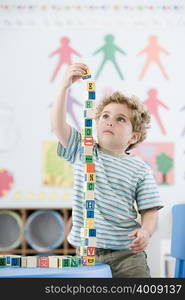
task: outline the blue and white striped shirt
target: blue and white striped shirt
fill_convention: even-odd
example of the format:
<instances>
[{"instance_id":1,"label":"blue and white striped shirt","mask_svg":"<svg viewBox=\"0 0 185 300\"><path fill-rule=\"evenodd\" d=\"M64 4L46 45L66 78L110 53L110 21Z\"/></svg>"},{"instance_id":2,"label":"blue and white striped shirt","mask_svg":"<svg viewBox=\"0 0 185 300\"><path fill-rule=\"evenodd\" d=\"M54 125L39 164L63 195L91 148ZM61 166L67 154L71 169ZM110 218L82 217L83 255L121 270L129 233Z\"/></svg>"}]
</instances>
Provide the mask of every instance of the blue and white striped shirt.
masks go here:
<instances>
[{"instance_id":1,"label":"blue and white striped shirt","mask_svg":"<svg viewBox=\"0 0 185 300\"><path fill-rule=\"evenodd\" d=\"M108 249L128 249L131 239L127 235L141 225L136 220L137 216L137 212L134 205L135 200L139 211L151 208L155 208L159 209L163 207L159 198L158 189L150 166L139 158L135 156L116 156L100 151L98 145L95 140L93 147L93 155L95 166L96 177L95 190L95 226L97 234L97 238L96 247ZM76 246L80 246L80 230L83 226L83 208L82 204L83 200L84 184L84 171L83 148L81 144L82 136L75 128L71 127L71 131L66 148L65 148L58 142L57 154L72 164L73 168L74 181L72 219L72 228L70 233L67 238L70 244Z\"/></svg>"}]
</instances>

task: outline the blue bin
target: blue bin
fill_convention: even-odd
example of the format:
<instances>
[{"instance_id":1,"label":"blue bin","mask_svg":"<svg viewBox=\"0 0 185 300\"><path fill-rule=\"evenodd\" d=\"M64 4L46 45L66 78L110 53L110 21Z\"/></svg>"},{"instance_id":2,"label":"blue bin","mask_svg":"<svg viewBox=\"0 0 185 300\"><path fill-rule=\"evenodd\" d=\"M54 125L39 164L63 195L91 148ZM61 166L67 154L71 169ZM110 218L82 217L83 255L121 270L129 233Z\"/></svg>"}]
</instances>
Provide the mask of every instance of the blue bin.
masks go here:
<instances>
[{"instance_id":1,"label":"blue bin","mask_svg":"<svg viewBox=\"0 0 185 300\"><path fill-rule=\"evenodd\" d=\"M63 218L60 214L59 212L51 210L39 210L34 212L28 217L28 218L25 225L24 235L26 240L31 247L39 252L46 252L49 250L58 248L63 242L64 240L64 226L65 226Z\"/></svg>"}]
</instances>

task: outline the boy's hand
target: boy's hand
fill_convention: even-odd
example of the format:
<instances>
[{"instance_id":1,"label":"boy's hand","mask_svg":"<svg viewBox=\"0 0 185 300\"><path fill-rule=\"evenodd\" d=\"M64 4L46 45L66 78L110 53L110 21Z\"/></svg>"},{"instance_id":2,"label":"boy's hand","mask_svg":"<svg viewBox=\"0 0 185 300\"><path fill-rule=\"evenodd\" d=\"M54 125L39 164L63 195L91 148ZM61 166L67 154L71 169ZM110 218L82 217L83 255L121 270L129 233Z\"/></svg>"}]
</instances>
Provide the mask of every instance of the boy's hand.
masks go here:
<instances>
[{"instance_id":1,"label":"boy's hand","mask_svg":"<svg viewBox=\"0 0 185 300\"><path fill-rule=\"evenodd\" d=\"M71 64L66 71L64 77L62 81L62 85L66 88L69 88L71 84L80 79L82 76L84 72L87 68L87 66L85 64L81 63L73 63L75 64Z\"/></svg>"},{"instance_id":2,"label":"boy's hand","mask_svg":"<svg viewBox=\"0 0 185 300\"><path fill-rule=\"evenodd\" d=\"M139 228L135 230L128 235L130 237L136 237L131 243L129 247L133 252L138 253L136 252L141 252L145 250L148 244L149 238L150 236L147 230L140 228Z\"/></svg>"}]
</instances>

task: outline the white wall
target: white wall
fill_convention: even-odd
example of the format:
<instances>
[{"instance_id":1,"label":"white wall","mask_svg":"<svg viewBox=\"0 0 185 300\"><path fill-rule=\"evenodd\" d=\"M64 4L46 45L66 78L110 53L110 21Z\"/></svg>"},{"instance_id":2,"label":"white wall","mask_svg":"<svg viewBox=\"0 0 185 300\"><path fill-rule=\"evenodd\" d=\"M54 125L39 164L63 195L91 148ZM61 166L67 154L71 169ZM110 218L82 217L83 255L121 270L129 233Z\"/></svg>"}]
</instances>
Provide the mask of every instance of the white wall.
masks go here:
<instances>
[{"instance_id":1,"label":"white wall","mask_svg":"<svg viewBox=\"0 0 185 300\"><path fill-rule=\"evenodd\" d=\"M50 79L57 63L57 57L48 58L48 55L58 47L60 38L67 35L71 40L71 46L82 55L81 59L72 55L73 62L82 61L88 64L94 76L102 60L102 55L91 56L93 52L103 45L105 35L110 34L114 35L116 44L125 51L127 55L116 54L116 58L125 79L121 81L112 64L107 64L97 81L97 99L101 98L107 88L136 94L144 101L147 97L147 91L151 88L157 89L159 97L170 109L159 108L160 117L167 131L166 135L162 134L156 121L152 117L152 126L147 142L174 143L175 147L174 165L175 179L173 185L159 187L161 197L166 207L160 211L158 228L152 239L148 248L149 263L151 267L152 275L157 278L160 274L160 264L158 258L160 254L160 240L170 238L171 231L171 208L174 204L185 201L183 190L185 175L185 153L184 138L181 134L185 126L184 116L185 111L180 111L185 104L184 91L184 72L185 62L184 57L185 49L184 36L185 26L184 9L162 9L162 1L154 1L93 1L97 6L95 10L90 9L91 1L62 1L55 1L58 6L58 10L52 8L50 4L55 2L43 1L48 10L41 10L38 5L43 5L42 1L28 2L36 5L34 9L25 9L10 8L6 10L0 9L0 83L0 168L9 170L13 175L15 183L12 189L4 196L0 198L0 207L37 206L50 206L54 207L71 205L70 196L68 202L62 201L61 188L42 186L42 145L44 141L55 141L56 137L51 132L49 120L49 106L52 102L56 94L57 88L66 69L66 65L61 69L55 81L51 83ZM142 81L137 80L145 61L144 55L137 57L137 53L146 46L148 37L152 34L157 35L160 45L170 52L169 56L161 54L161 61L169 76L169 80L165 79L156 65L151 65ZM76 83L72 88L71 94L83 105L83 83ZM83 124L82 108L76 105L75 110L79 124ZM45 200L38 201L37 194L43 191L47 194ZM51 202L49 196L53 191L57 193L55 201ZM15 193L21 192L23 197L19 201L15 199ZM68 121L75 127L74 119L68 114ZM165 5L174 5L174 1L164 1ZM70 10L64 9L65 3L72 5ZM137 8L138 2L143 6L142 12ZM147 7L149 3L154 6L152 12ZM116 3L120 6L118 10L112 8ZM26 196L30 193L34 194L31 200ZM123 4L128 5L130 10L122 8ZM80 4L80 10L74 9L76 4ZM104 4L108 6L104 10L99 7ZM71 189L63 188L71 195ZM0 1L1 6L9 1ZM176 5L181 5L181 1L175 1ZM22 2L17 0L14 5Z\"/></svg>"}]
</instances>

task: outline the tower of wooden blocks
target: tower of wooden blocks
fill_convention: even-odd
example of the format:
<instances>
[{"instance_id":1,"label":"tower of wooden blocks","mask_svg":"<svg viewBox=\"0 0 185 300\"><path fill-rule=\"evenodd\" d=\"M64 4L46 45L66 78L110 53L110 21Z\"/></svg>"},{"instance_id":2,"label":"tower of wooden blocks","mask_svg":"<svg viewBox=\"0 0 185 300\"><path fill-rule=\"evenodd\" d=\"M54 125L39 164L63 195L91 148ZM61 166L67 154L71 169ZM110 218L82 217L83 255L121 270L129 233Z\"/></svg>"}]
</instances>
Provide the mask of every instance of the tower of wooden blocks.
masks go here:
<instances>
[{"instance_id":1,"label":"tower of wooden blocks","mask_svg":"<svg viewBox=\"0 0 185 300\"><path fill-rule=\"evenodd\" d=\"M95 264L96 237L95 218L94 219L95 202L94 198L96 178L95 170L95 166L93 156L93 120L95 113L96 102L95 101L95 82L90 79L91 75L88 69L82 77L85 81L84 110L84 127L82 130L82 143L84 158L84 186L83 209L83 217L84 223L81 229L80 240L81 238L80 255L82 258L82 264L90 266Z\"/></svg>"}]
</instances>

